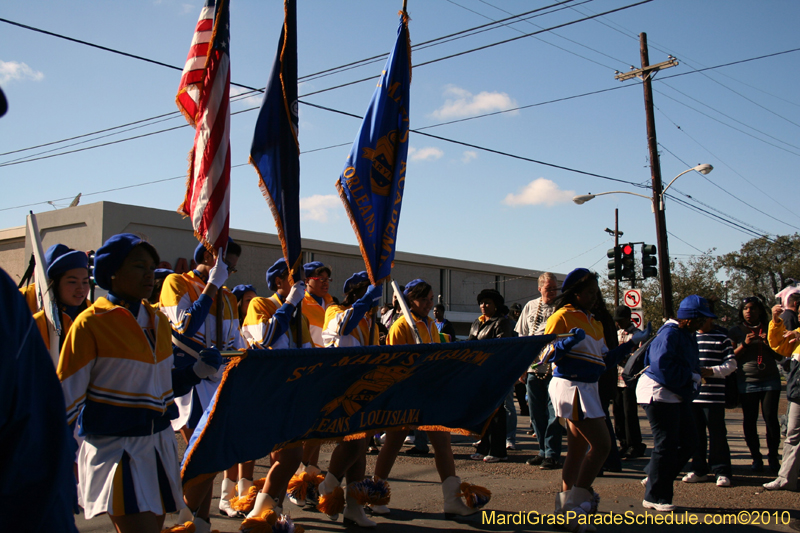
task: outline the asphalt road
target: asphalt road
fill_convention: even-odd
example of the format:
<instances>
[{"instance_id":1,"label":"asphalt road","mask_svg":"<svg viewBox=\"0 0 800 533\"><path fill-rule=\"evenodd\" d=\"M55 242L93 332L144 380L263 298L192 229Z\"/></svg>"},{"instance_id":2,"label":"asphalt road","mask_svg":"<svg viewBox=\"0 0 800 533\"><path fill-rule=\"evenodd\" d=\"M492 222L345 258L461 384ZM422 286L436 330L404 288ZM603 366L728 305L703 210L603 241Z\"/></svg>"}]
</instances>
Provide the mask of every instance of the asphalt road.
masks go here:
<instances>
[{"instance_id":1,"label":"asphalt road","mask_svg":"<svg viewBox=\"0 0 800 533\"><path fill-rule=\"evenodd\" d=\"M453 446L458 474L463 480L489 488L494 496L482 513L456 521L446 521L441 509L443 495L432 457L410 457L401 453L394 467L390 481L392 489L391 514L386 517L372 517L378 524L377 531L384 533L466 530L499 531L554 531L554 526L540 523L542 516L553 512L555 495L560 489L560 470L544 471L526 464L525 460L535 454L538 446L526 432L529 418L520 416L518 420L518 451L509 452L509 462L488 464L469 460L472 439L453 435ZM600 512L605 524L596 526L599 532L640 531L645 527L649 533L673 531L677 526L683 531L715 531L735 533L757 531L800 531L800 494L786 491L768 492L760 485L775 478L771 472L753 473L749 468L751 460L742 436L740 410L728 410L726 418L733 461L733 486L726 488L716 487L714 483L686 484L676 479L674 503L680 507L672 516L643 509L641 505L644 490L640 483L647 458L624 462L623 472L606 475L596 480L594 488L601 495ZM330 521L325 515L311 509L300 509L287 501L283 510L308 531L330 532L361 529ZM212 507L212 527L224 533L238 531L241 521L215 515L218 504L220 476L217 476ZM77 520L79 531L86 533L114 532L110 521L106 515L87 521L81 515ZM640 409L642 432L649 451L652 441L644 412ZM268 469L268 458L257 462L255 477L263 477ZM334 445L324 445L319 463L325 467ZM374 470L375 455L368 457L368 474ZM175 515L167 517L166 526L175 524ZM762 422L759 434L766 435ZM785 399L780 412L785 413ZM762 436L764 454L766 445Z\"/></svg>"}]
</instances>

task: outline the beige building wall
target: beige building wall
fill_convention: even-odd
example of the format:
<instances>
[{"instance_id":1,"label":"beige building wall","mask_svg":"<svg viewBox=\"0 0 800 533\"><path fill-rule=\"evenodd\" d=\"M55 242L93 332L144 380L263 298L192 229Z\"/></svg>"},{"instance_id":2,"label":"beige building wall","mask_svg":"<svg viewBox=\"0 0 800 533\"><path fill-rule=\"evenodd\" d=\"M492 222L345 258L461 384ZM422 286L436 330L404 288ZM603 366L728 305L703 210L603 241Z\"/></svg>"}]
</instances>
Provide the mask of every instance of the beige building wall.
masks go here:
<instances>
[{"instance_id":1,"label":"beige building wall","mask_svg":"<svg viewBox=\"0 0 800 533\"><path fill-rule=\"evenodd\" d=\"M52 244L61 243L78 250L95 250L112 235L123 232L142 234L157 248L162 260L174 268L181 258L190 263L197 243L189 221L175 212L109 202L100 202L64 209L43 212L36 215L45 251ZM504 295L507 305L515 302L524 303L538 296L537 277L542 272L504 266L408 253L397 251L392 276L401 284L421 277L433 286L436 301L445 304L448 318L457 324L460 336L466 334L468 325L479 316L476 295L485 288L495 288ZM266 269L283 255L277 235L231 228L230 236L243 247L237 273L230 276L227 285L252 284L260 295L270 296L265 277ZM358 246L308 239L303 239L304 262L318 260L331 267L334 281L330 293L341 300L343 283L353 272L365 270ZM25 226L0 230L0 266L18 283L27 267L32 248ZM392 300L386 289L385 301Z\"/></svg>"}]
</instances>

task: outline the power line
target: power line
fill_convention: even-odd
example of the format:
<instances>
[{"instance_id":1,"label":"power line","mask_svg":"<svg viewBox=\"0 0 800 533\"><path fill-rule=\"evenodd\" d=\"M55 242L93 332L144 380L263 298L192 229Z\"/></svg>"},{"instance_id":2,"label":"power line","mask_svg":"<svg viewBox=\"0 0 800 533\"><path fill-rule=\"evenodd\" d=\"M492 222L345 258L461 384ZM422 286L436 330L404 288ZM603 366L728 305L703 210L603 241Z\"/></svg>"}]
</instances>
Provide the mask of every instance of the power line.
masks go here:
<instances>
[{"instance_id":1,"label":"power line","mask_svg":"<svg viewBox=\"0 0 800 533\"><path fill-rule=\"evenodd\" d=\"M800 216L794 211L790 209L764 191L749 180L743 175L692 136L686 130L676 123L662 110L656 107L660 113L678 129L682 133L730 170L748 184L772 201L797 218L800 218Z\"/></svg>"},{"instance_id":2,"label":"power line","mask_svg":"<svg viewBox=\"0 0 800 533\"><path fill-rule=\"evenodd\" d=\"M712 181L705 175L701 174L702 178L712 185L748 207L769 218L786 225L796 230L800 230L800 227L794 226L754 206L738 197L729 191L723 188L716 183ZM684 165L689 166L687 163L663 145L664 144L659 143L660 146ZM685 193L681 193L690 198L692 197L685 194Z\"/></svg>"}]
</instances>

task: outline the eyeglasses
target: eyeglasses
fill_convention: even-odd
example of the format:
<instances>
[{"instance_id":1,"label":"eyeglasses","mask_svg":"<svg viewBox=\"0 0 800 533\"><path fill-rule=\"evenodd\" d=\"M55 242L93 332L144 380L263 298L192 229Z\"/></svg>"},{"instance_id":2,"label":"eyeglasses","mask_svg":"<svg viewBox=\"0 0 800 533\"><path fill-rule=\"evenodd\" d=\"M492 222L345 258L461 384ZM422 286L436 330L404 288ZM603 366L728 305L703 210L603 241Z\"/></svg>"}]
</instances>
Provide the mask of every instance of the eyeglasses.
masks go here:
<instances>
[{"instance_id":1,"label":"eyeglasses","mask_svg":"<svg viewBox=\"0 0 800 533\"><path fill-rule=\"evenodd\" d=\"M306 278L309 280L313 280L317 281L321 283L332 283L334 279L330 278L310 277Z\"/></svg>"},{"instance_id":2,"label":"eyeglasses","mask_svg":"<svg viewBox=\"0 0 800 533\"><path fill-rule=\"evenodd\" d=\"M239 270L235 267L232 267L229 263L225 261L226 266L229 274L234 274Z\"/></svg>"}]
</instances>

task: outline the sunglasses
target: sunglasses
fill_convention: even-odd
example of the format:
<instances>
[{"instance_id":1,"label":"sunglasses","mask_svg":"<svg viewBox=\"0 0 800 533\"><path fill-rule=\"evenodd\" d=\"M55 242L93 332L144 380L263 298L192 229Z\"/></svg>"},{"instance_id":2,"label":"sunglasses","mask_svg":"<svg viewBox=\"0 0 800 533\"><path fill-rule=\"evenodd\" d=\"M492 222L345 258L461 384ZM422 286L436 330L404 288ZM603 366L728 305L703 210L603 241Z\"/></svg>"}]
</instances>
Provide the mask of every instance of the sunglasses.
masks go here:
<instances>
[{"instance_id":1,"label":"sunglasses","mask_svg":"<svg viewBox=\"0 0 800 533\"><path fill-rule=\"evenodd\" d=\"M754 296L750 296L743 299L742 302L744 304L759 302L759 300L758 298Z\"/></svg>"},{"instance_id":2,"label":"sunglasses","mask_svg":"<svg viewBox=\"0 0 800 533\"><path fill-rule=\"evenodd\" d=\"M309 280L313 280L317 281L321 283L332 283L334 279L330 278L310 277L306 278Z\"/></svg>"}]
</instances>

